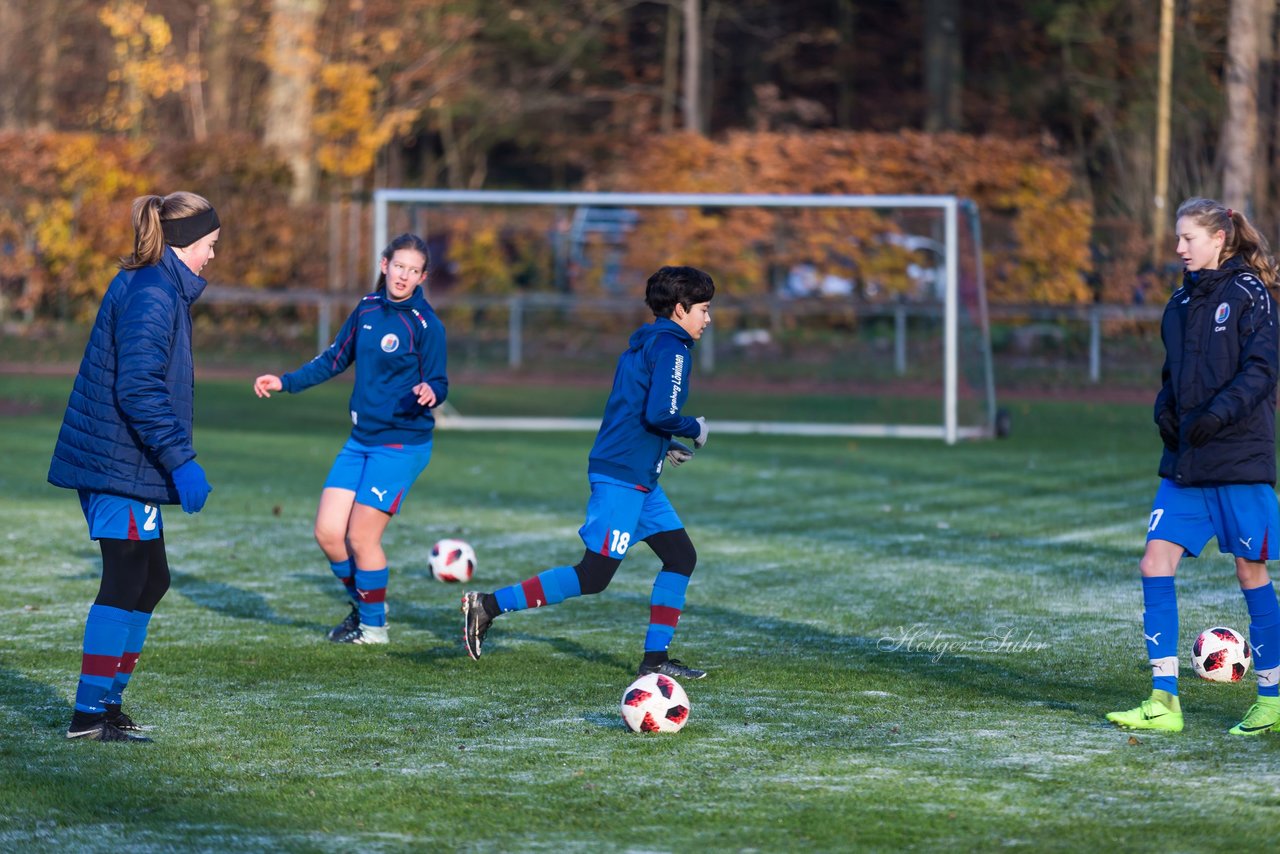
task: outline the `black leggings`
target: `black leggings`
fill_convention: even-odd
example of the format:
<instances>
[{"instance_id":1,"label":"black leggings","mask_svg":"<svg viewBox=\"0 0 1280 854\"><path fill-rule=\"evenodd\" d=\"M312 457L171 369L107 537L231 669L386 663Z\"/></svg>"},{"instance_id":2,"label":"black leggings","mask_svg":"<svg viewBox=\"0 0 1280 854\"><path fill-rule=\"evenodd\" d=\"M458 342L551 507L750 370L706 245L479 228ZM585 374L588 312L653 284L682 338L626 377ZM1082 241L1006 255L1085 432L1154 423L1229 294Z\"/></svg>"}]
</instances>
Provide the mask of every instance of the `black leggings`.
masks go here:
<instances>
[{"instance_id":1,"label":"black leggings","mask_svg":"<svg viewBox=\"0 0 1280 854\"><path fill-rule=\"evenodd\" d=\"M152 612L170 587L170 572L162 533L158 539L145 541L102 538L99 542L102 554L103 568L102 577L95 604L113 607L128 611Z\"/></svg>"},{"instance_id":2,"label":"black leggings","mask_svg":"<svg viewBox=\"0 0 1280 854\"><path fill-rule=\"evenodd\" d=\"M644 540L663 563L662 570L688 576L692 576L697 560L696 550L684 528L672 531L666 531L652 535ZM574 568L578 577L582 595L596 594L606 589L620 564L621 560L590 551L585 551L582 559Z\"/></svg>"}]
</instances>

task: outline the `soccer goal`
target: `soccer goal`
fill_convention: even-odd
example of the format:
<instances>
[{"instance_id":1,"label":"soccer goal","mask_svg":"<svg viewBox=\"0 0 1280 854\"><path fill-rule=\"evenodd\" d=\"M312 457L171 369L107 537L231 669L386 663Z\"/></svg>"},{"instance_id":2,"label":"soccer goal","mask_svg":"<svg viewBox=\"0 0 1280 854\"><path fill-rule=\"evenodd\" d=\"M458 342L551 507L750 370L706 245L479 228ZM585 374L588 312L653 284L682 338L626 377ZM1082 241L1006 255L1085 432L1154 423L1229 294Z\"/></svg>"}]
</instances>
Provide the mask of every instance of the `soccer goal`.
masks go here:
<instances>
[{"instance_id":1,"label":"soccer goal","mask_svg":"<svg viewBox=\"0 0 1280 854\"><path fill-rule=\"evenodd\" d=\"M949 443L997 435L997 413L979 223L975 204L954 196L859 196L422 190L387 188L373 193L373 244L375 253L402 230L421 234L432 248L430 297L451 330L451 366L462 352L464 365L535 370L538 351L556 351L554 370L611 366L623 340L617 333L643 322L643 282L662 263L692 264L708 271L718 283L712 325L696 349L700 376L749 386L753 379L769 379L793 389L847 390L851 407L804 418L716 419L717 433L941 439ZM450 412L440 424L453 429L596 430L597 418L483 417ZM584 337L597 328L610 332L611 350L593 350ZM506 356L485 355L485 348L502 347ZM893 400L912 398L917 405L890 406ZM780 405L761 408L779 415Z\"/></svg>"}]
</instances>

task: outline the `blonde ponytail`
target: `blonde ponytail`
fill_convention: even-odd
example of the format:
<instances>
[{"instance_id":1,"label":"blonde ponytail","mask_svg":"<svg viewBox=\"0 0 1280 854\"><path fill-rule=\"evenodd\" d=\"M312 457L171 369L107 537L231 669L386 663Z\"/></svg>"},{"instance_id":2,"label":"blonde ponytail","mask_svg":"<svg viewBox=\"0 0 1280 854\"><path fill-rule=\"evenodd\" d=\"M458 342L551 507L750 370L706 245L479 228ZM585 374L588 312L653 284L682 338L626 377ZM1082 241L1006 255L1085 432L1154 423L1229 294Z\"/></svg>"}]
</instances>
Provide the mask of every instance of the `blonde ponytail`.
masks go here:
<instances>
[{"instance_id":1,"label":"blonde ponytail","mask_svg":"<svg viewBox=\"0 0 1280 854\"><path fill-rule=\"evenodd\" d=\"M163 256L166 243L163 230L163 221L185 218L213 208L205 198L194 193L179 191L166 196L147 195L136 198L132 203L131 216L135 237L132 255L120 258L120 269L131 270L153 265L159 262Z\"/></svg>"}]
</instances>

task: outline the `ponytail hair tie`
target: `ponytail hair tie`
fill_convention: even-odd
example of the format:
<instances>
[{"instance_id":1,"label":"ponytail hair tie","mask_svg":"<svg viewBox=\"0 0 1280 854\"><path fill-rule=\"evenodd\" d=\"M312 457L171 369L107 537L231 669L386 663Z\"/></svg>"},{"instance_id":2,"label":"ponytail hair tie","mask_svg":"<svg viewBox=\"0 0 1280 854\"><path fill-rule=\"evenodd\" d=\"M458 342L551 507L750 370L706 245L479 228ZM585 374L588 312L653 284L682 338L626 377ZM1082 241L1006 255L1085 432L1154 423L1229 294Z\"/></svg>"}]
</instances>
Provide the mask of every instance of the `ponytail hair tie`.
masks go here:
<instances>
[{"instance_id":1,"label":"ponytail hair tie","mask_svg":"<svg viewBox=\"0 0 1280 854\"><path fill-rule=\"evenodd\" d=\"M1227 216L1229 219L1233 218L1234 211L1230 208L1229 207L1227 210Z\"/></svg>"}]
</instances>

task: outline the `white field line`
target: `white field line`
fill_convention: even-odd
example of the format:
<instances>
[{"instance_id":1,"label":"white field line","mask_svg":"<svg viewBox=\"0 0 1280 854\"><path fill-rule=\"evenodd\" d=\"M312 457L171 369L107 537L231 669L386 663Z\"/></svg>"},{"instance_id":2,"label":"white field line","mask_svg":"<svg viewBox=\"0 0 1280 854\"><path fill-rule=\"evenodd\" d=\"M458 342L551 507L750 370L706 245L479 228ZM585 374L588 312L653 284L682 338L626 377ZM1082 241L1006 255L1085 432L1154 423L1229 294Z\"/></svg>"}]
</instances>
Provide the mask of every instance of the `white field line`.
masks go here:
<instances>
[{"instance_id":1,"label":"white field line","mask_svg":"<svg viewBox=\"0 0 1280 854\"><path fill-rule=\"evenodd\" d=\"M941 425L855 424L828 424L754 421L716 421L714 427L716 433L742 435L750 434L825 437L871 437L941 439L945 438L945 428ZM536 432L574 431L596 432L600 425L599 419L583 418L486 417L474 416L443 416L438 418L438 426L445 429L468 431L517 431ZM960 439L988 438L989 430L977 427L961 427L958 433Z\"/></svg>"}]
</instances>

